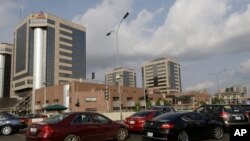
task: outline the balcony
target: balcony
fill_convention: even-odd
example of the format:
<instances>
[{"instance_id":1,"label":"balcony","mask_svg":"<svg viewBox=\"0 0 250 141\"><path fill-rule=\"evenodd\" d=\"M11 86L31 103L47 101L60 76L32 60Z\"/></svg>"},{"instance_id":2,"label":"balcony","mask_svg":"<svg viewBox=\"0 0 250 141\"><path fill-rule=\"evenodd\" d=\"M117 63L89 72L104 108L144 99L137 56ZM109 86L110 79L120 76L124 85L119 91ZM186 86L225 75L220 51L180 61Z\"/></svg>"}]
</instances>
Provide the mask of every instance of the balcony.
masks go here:
<instances>
[{"instance_id":1,"label":"balcony","mask_svg":"<svg viewBox=\"0 0 250 141\"><path fill-rule=\"evenodd\" d=\"M113 107L115 108L119 108L119 103L121 102L117 101L113 101Z\"/></svg>"},{"instance_id":2,"label":"balcony","mask_svg":"<svg viewBox=\"0 0 250 141\"><path fill-rule=\"evenodd\" d=\"M135 102L133 101L127 101L127 107L135 107Z\"/></svg>"}]
</instances>

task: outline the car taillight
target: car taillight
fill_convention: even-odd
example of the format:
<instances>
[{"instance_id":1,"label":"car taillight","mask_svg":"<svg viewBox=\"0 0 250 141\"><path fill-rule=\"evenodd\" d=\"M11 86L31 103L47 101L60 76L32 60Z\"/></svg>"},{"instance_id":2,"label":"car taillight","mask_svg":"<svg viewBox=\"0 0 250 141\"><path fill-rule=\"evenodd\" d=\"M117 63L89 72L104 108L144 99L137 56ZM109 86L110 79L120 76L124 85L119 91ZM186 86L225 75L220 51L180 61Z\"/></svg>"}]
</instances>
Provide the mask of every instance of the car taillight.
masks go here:
<instances>
[{"instance_id":1,"label":"car taillight","mask_svg":"<svg viewBox=\"0 0 250 141\"><path fill-rule=\"evenodd\" d=\"M145 120L140 120L137 122L141 123L145 123Z\"/></svg>"},{"instance_id":2,"label":"car taillight","mask_svg":"<svg viewBox=\"0 0 250 141\"><path fill-rule=\"evenodd\" d=\"M43 137L44 138L50 137L53 133L54 132L52 128L47 125L43 126L40 130L39 135Z\"/></svg>"},{"instance_id":3,"label":"car taillight","mask_svg":"<svg viewBox=\"0 0 250 141\"><path fill-rule=\"evenodd\" d=\"M244 114L248 119L249 117L249 112L245 112Z\"/></svg>"},{"instance_id":4,"label":"car taillight","mask_svg":"<svg viewBox=\"0 0 250 141\"><path fill-rule=\"evenodd\" d=\"M228 113L226 112L222 112L220 115L220 117L224 118L228 118Z\"/></svg>"},{"instance_id":5,"label":"car taillight","mask_svg":"<svg viewBox=\"0 0 250 141\"><path fill-rule=\"evenodd\" d=\"M174 128L174 124L170 123L164 123L166 124L162 124L160 128L163 129L170 129Z\"/></svg>"},{"instance_id":6,"label":"car taillight","mask_svg":"<svg viewBox=\"0 0 250 141\"><path fill-rule=\"evenodd\" d=\"M25 119L21 118L19 119L21 123L24 123L25 121Z\"/></svg>"}]
</instances>

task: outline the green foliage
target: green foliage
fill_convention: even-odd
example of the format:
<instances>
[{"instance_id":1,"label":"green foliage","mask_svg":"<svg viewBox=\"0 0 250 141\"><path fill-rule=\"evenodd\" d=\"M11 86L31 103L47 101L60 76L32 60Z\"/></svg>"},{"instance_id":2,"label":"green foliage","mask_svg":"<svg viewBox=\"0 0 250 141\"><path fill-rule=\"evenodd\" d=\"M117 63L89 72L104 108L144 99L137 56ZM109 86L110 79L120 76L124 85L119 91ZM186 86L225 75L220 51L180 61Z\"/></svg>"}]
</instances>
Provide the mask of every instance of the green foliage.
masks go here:
<instances>
[{"instance_id":1,"label":"green foliage","mask_svg":"<svg viewBox=\"0 0 250 141\"><path fill-rule=\"evenodd\" d=\"M160 103L161 99L159 98L156 102L156 106L160 106L161 104Z\"/></svg>"},{"instance_id":2,"label":"green foliage","mask_svg":"<svg viewBox=\"0 0 250 141\"><path fill-rule=\"evenodd\" d=\"M135 105L135 111L141 111L140 103L138 101Z\"/></svg>"},{"instance_id":3,"label":"green foliage","mask_svg":"<svg viewBox=\"0 0 250 141\"><path fill-rule=\"evenodd\" d=\"M216 97L212 99L212 104L219 104L220 103L220 99L217 97Z\"/></svg>"},{"instance_id":4,"label":"green foliage","mask_svg":"<svg viewBox=\"0 0 250 141\"><path fill-rule=\"evenodd\" d=\"M147 109L150 109L152 106L151 101L147 101L146 106Z\"/></svg>"}]
</instances>

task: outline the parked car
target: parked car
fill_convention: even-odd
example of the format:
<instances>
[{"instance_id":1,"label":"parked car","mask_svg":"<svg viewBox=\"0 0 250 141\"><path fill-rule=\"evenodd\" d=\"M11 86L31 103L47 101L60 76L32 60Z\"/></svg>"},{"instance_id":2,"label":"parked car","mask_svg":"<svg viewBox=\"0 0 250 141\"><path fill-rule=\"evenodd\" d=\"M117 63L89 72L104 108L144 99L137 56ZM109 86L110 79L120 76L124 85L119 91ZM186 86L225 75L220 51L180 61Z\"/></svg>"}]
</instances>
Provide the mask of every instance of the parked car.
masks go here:
<instances>
[{"instance_id":1,"label":"parked car","mask_svg":"<svg viewBox=\"0 0 250 141\"><path fill-rule=\"evenodd\" d=\"M18 132L21 129L23 129L27 127L25 123L25 119L9 113L7 112L0 112L0 130L1 134L6 135L10 135L10 134Z\"/></svg>"},{"instance_id":2,"label":"parked car","mask_svg":"<svg viewBox=\"0 0 250 141\"><path fill-rule=\"evenodd\" d=\"M231 125L239 125L250 124L249 117L246 111L239 105L204 105L193 111L207 115L211 118L218 120L222 122L225 129L228 130Z\"/></svg>"},{"instance_id":3,"label":"parked car","mask_svg":"<svg viewBox=\"0 0 250 141\"><path fill-rule=\"evenodd\" d=\"M56 115L53 117L48 118L43 121L38 123L34 123L29 126L26 133L26 141L80 141L84 140L88 141L98 141L114 139L118 141L124 141L128 136L128 131L126 125L113 121L107 117L101 114L92 112L76 112L74 113L64 113Z\"/></svg>"},{"instance_id":4,"label":"parked car","mask_svg":"<svg viewBox=\"0 0 250 141\"><path fill-rule=\"evenodd\" d=\"M163 140L171 140L184 141L188 141L192 139L195 139L207 137L212 137L216 139L220 139L223 137L224 133L221 122L215 120L211 120L209 117L199 113L195 112L177 112L175 113L169 113L163 114L153 119L154 120L147 121L144 127L143 134L143 141L148 140L154 139Z\"/></svg>"},{"instance_id":5,"label":"parked car","mask_svg":"<svg viewBox=\"0 0 250 141\"><path fill-rule=\"evenodd\" d=\"M45 116L47 115L39 114L28 114L24 116L25 121L26 125L30 125L31 123L40 122L49 117Z\"/></svg>"},{"instance_id":6,"label":"parked car","mask_svg":"<svg viewBox=\"0 0 250 141\"><path fill-rule=\"evenodd\" d=\"M152 106L151 109L154 110L160 110L164 112L176 112L175 108L172 106Z\"/></svg>"},{"instance_id":7,"label":"parked car","mask_svg":"<svg viewBox=\"0 0 250 141\"><path fill-rule=\"evenodd\" d=\"M128 127L128 130L131 131L138 132L142 132L144 124L145 124L146 120L148 120L152 119L157 116L164 113L163 111L155 110L143 110L145 111L141 111L137 112L130 116L125 119L125 123Z\"/></svg>"}]
</instances>

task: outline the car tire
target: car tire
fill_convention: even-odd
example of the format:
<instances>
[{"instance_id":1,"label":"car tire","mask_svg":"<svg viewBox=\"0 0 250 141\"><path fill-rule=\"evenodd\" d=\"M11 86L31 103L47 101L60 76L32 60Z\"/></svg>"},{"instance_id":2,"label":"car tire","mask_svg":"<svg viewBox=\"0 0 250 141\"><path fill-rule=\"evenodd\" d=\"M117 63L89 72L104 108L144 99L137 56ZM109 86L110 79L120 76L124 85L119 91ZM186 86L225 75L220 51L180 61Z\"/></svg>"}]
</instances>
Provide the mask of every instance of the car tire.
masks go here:
<instances>
[{"instance_id":1,"label":"car tire","mask_svg":"<svg viewBox=\"0 0 250 141\"><path fill-rule=\"evenodd\" d=\"M180 131L182 132L178 133L177 137L177 141L189 141L189 136L187 132L185 131Z\"/></svg>"},{"instance_id":2,"label":"car tire","mask_svg":"<svg viewBox=\"0 0 250 141\"><path fill-rule=\"evenodd\" d=\"M211 133L213 138L217 140L219 140L219 139L223 138L224 134L224 131L222 127L221 126L217 126L213 128L212 133Z\"/></svg>"},{"instance_id":3,"label":"car tire","mask_svg":"<svg viewBox=\"0 0 250 141\"><path fill-rule=\"evenodd\" d=\"M77 136L73 134L71 134L67 136L64 140L65 141L80 141L80 138Z\"/></svg>"},{"instance_id":4,"label":"car tire","mask_svg":"<svg viewBox=\"0 0 250 141\"><path fill-rule=\"evenodd\" d=\"M10 135L13 131L13 130L12 126L8 125L6 125L1 128L1 133L4 135Z\"/></svg>"},{"instance_id":5,"label":"car tire","mask_svg":"<svg viewBox=\"0 0 250 141\"><path fill-rule=\"evenodd\" d=\"M117 131L116 136L116 140L119 141L125 141L128 135L128 130L124 128L121 128Z\"/></svg>"}]
</instances>

